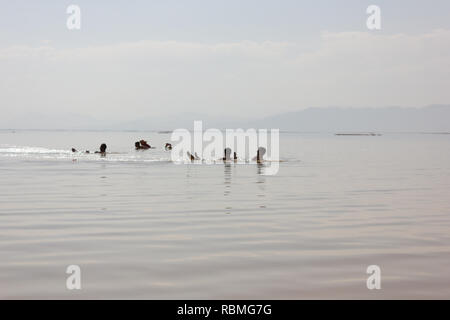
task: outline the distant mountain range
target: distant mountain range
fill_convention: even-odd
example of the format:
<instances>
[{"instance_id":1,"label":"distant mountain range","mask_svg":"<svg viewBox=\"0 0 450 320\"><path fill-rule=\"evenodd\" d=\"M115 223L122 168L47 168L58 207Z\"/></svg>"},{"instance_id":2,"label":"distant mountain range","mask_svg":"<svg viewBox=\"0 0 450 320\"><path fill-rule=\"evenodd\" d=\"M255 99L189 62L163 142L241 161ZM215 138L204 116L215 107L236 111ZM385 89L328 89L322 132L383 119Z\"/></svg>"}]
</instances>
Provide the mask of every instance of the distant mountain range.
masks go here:
<instances>
[{"instance_id":1,"label":"distant mountain range","mask_svg":"<svg viewBox=\"0 0 450 320\"><path fill-rule=\"evenodd\" d=\"M244 119L217 117L192 113L185 113L167 117L141 118L132 121L107 124L99 121L94 118L71 114L48 115L42 114L33 114L17 119L0 120L0 129L54 129L77 130L170 130L178 128L193 129L193 120L203 120L204 129L211 128L277 128L283 131L314 132L450 132L450 105L434 105L421 108L391 107L367 108L348 108L340 107L318 108L310 108L294 112L284 113L264 118Z\"/></svg>"},{"instance_id":2,"label":"distant mountain range","mask_svg":"<svg viewBox=\"0 0 450 320\"><path fill-rule=\"evenodd\" d=\"M387 107L379 108L311 108L300 111L281 114L256 121L252 123L260 127L275 128L291 131L304 131L335 132L348 131L352 132L359 131L390 132L450 132L450 105L435 105L427 107L417 108Z\"/></svg>"},{"instance_id":3,"label":"distant mountain range","mask_svg":"<svg viewBox=\"0 0 450 320\"><path fill-rule=\"evenodd\" d=\"M141 119L131 122L114 124L110 129L169 130L177 128L183 128L192 129L194 120L202 120L205 128L277 128L283 131L314 132L364 132L368 131L381 132L450 132L450 105L433 105L428 107L418 108L392 107L368 108L346 108L340 107L318 108L310 108L294 112L284 113L264 118L246 119L234 119L222 117L212 117L199 114L188 113L170 117Z\"/></svg>"}]
</instances>

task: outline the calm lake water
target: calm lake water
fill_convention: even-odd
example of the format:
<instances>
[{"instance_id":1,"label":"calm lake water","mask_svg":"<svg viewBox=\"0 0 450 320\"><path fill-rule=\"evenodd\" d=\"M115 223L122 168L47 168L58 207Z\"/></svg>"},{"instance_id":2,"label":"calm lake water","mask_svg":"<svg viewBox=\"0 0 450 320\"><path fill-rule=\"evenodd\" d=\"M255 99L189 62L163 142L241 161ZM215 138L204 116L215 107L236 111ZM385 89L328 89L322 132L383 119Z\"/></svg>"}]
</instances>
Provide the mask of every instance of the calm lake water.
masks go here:
<instances>
[{"instance_id":1,"label":"calm lake water","mask_svg":"<svg viewBox=\"0 0 450 320\"><path fill-rule=\"evenodd\" d=\"M228 299L368 298L450 298L450 135L402 134L385 134L381 136L335 136L331 134L280 134L281 163L278 175L264 176L265 167L251 163L200 165L170 163L170 154L161 148L171 135L148 132L80 132L0 131L0 298L49 298ZM82 290L66 290L66 267L75 264L81 267ZM368 290L366 267L377 264L381 269L381 290ZM71 154L70 148L96 150L102 142L108 143L108 151L119 153L102 158L97 155ZM142 152L133 151L134 141L144 138L158 148Z\"/></svg>"}]
</instances>

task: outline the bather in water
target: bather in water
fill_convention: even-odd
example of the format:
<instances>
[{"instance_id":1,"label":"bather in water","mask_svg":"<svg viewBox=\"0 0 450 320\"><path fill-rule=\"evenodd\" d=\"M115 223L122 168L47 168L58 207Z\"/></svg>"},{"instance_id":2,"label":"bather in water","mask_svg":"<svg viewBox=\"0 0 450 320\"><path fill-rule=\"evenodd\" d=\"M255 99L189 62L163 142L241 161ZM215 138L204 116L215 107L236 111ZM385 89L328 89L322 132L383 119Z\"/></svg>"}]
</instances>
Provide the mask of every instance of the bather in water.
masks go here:
<instances>
[{"instance_id":1,"label":"bather in water","mask_svg":"<svg viewBox=\"0 0 450 320\"><path fill-rule=\"evenodd\" d=\"M231 149L229 148L225 148L224 151L224 157L221 159L224 161L230 161L231 159Z\"/></svg>"},{"instance_id":2,"label":"bather in water","mask_svg":"<svg viewBox=\"0 0 450 320\"><path fill-rule=\"evenodd\" d=\"M259 163L260 163L265 160L263 158L266 152L266 149L263 147L259 147L257 151L257 155L251 160L256 161Z\"/></svg>"}]
</instances>

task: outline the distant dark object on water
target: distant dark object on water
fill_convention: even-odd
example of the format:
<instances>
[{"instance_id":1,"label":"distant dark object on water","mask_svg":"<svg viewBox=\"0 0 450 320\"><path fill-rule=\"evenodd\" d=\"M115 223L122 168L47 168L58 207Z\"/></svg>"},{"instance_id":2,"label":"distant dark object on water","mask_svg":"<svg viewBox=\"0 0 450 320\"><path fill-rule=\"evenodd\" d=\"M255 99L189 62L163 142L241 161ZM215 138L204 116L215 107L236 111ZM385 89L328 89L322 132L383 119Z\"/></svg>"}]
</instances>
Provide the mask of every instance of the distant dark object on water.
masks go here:
<instances>
[{"instance_id":1,"label":"distant dark object on water","mask_svg":"<svg viewBox=\"0 0 450 320\"><path fill-rule=\"evenodd\" d=\"M158 131L159 134L168 134L172 132L173 131Z\"/></svg>"},{"instance_id":2,"label":"distant dark object on water","mask_svg":"<svg viewBox=\"0 0 450 320\"><path fill-rule=\"evenodd\" d=\"M145 140L141 140L137 142L135 142L135 149L138 150L146 150L151 148L151 147Z\"/></svg>"},{"instance_id":3,"label":"distant dark object on water","mask_svg":"<svg viewBox=\"0 0 450 320\"><path fill-rule=\"evenodd\" d=\"M195 157L188 151L187 150L187 155L190 160L193 161L195 160Z\"/></svg>"},{"instance_id":4,"label":"distant dark object on water","mask_svg":"<svg viewBox=\"0 0 450 320\"><path fill-rule=\"evenodd\" d=\"M102 145L101 143L100 150L101 151L97 151L94 153L98 153L102 155L103 156L105 156L106 152L107 146L104 142Z\"/></svg>"},{"instance_id":5,"label":"distant dark object on water","mask_svg":"<svg viewBox=\"0 0 450 320\"><path fill-rule=\"evenodd\" d=\"M375 133L337 133L334 135L339 136L381 136L381 134Z\"/></svg>"},{"instance_id":6,"label":"distant dark object on water","mask_svg":"<svg viewBox=\"0 0 450 320\"><path fill-rule=\"evenodd\" d=\"M165 150L168 151L172 150L172 145L170 143L166 143L165 146Z\"/></svg>"},{"instance_id":7,"label":"distant dark object on water","mask_svg":"<svg viewBox=\"0 0 450 320\"><path fill-rule=\"evenodd\" d=\"M140 140L141 149L149 149L152 147L147 143L148 142L144 140Z\"/></svg>"},{"instance_id":8,"label":"distant dark object on water","mask_svg":"<svg viewBox=\"0 0 450 320\"><path fill-rule=\"evenodd\" d=\"M263 161L264 160L263 158L266 152L266 149L263 147L259 147L257 151L257 153L256 157L253 158L253 162L254 161L256 160L259 163Z\"/></svg>"},{"instance_id":9,"label":"distant dark object on water","mask_svg":"<svg viewBox=\"0 0 450 320\"><path fill-rule=\"evenodd\" d=\"M224 157L222 159L223 161L227 161L231 160L231 149L229 148L225 148L224 151Z\"/></svg>"},{"instance_id":10,"label":"distant dark object on water","mask_svg":"<svg viewBox=\"0 0 450 320\"><path fill-rule=\"evenodd\" d=\"M74 148L73 148L70 150L74 153L78 151Z\"/></svg>"},{"instance_id":11,"label":"distant dark object on water","mask_svg":"<svg viewBox=\"0 0 450 320\"><path fill-rule=\"evenodd\" d=\"M190 160L192 161L197 160L201 160L201 158L197 155L196 151L193 156L189 151L187 151L187 155Z\"/></svg>"}]
</instances>

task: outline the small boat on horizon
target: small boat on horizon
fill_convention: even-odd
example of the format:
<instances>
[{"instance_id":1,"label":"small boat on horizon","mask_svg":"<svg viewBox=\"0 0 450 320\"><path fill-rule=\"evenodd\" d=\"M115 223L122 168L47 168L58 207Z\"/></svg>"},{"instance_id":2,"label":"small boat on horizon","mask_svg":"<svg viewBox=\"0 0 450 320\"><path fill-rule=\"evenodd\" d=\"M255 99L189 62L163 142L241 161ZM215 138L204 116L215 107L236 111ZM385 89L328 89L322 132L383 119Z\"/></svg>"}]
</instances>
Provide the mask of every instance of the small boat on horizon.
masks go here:
<instances>
[{"instance_id":1,"label":"small boat on horizon","mask_svg":"<svg viewBox=\"0 0 450 320\"><path fill-rule=\"evenodd\" d=\"M368 133L335 133L336 136L381 136L382 134L370 132Z\"/></svg>"}]
</instances>

